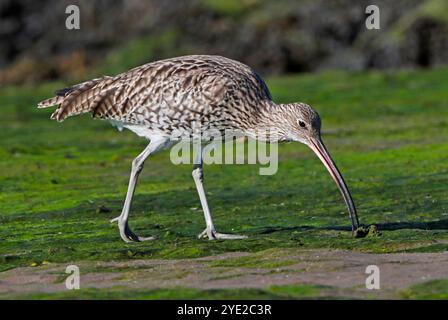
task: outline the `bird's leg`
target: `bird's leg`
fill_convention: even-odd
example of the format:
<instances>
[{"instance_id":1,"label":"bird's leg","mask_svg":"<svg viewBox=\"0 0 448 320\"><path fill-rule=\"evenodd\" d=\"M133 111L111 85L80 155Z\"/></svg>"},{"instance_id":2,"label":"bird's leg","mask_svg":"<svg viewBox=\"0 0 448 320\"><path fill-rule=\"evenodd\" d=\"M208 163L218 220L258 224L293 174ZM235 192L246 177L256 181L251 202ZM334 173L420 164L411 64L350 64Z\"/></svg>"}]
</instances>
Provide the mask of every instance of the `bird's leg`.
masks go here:
<instances>
[{"instance_id":1,"label":"bird's leg","mask_svg":"<svg viewBox=\"0 0 448 320\"><path fill-rule=\"evenodd\" d=\"M194 164L192 174L199 196L202 207L204 214L206 224L206 228L203 232L198 235L198 238L204 238L208 237L209 240L220 239L243 239L248 237L241 235L225 234L216 232L212 219L208 205L203 185L204 176L203 175L203 153L199 151L197 157ZM203 149L205 150L208 146Z\"/></svg>"},{"instance_id":2,"label":"bird's leg","mask_svg":"<svg viewBox=\"0 0 448 320\"><path fill-rule=\"evenodd\" d=\"M128 222L129 213L131 206L132 200L139 175L143 168L145 160L150 154L154 152L162 146L165 141L161 140L161 141L154 140L156 141L151 141L149 145L133 160L129 183L126 197L122 211L119 217L112 219L111 223L117 221L118 223L121 238L126 242L137 241L135 242L153 240L155 237L140 237L135 234L129 227Z\"/></svg>"}]
</instances>

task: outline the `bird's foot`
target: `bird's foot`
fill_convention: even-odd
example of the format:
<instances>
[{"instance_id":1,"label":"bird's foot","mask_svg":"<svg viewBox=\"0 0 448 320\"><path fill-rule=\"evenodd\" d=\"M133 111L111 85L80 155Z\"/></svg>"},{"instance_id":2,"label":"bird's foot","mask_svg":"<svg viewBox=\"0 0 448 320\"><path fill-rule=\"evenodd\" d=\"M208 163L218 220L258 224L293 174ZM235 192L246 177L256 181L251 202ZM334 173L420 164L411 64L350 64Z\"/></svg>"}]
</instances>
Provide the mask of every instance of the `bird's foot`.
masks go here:
<instances>
[{"instance_id":1,"label":"bird's foot","mask_svg":"<svg viewBox=\"0 0 448 320\"><path fill-rule=\"evenodd\" d=\"M121 218L121 216L118 216L118 217L111 219L110 222L111 223L119 221Z\"/></svg>"},{"instance_id":2,"label":"bird's foot","mask_svg":"<svg viewBox=\"0 0 448 320\"><path fill-rule=\"evenodd\" d=\"M219 233L214 230L215 229L209 230L207 227L203 232L198 235L198 239L206 239L208 238L209 240L224 239L230 240L243 239L247 238L247 236L243 235L229 234Z\"/></svg>"},{"instance_id":3,"label":"bird's foot","mask_svg":"<svg viewBox=\"0 0 448 320\"><path fill-rule=\"evenodd\" d=\"M118 221L119 231L120 229L120 235L123 240L128 243L133 242L140 242L153 240L156 238L154 237L142 237L138 236L130 229L128 224L127 221L123 221L118 217L113 219L109 222L114 222Z\"/></svg>"}]
</instances>

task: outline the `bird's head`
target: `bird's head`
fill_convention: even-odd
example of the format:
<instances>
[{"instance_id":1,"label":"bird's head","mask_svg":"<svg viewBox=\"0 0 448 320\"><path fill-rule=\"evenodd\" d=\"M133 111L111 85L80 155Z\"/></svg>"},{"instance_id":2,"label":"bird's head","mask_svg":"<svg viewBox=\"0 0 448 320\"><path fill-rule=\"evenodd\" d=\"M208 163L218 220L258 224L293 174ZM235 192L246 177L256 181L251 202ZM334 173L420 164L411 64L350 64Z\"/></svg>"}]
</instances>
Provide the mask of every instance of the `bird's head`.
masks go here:
<instances>
[{"instance_id":1,"label":"bird's head","mask_svg":"<svg viewBox=\"0 0 448 320\"><path fill-rule=\"evenodd\" d=\"M285 140L301 142L311 148L326 167L339 189L348 208L353 230L357 229L359 225L356 208L348 188L340 172L335 164L321 139L321 120L319 114L310 106L304 103L292 103L290 104L283 104L279 105L276 114L276 122L282 124L279 129Z\"/></svg>"},{"instance_id":2,"label":"bird's head","mask_svg":"<svg viewBox=\"0 0 448 320\"><path fill-rule=\"evenodd\" d=\"M282 119L282 134L285 140L294 141L298 141L307 145L309 145L309 141L312 140L320 139L321 122L319 114L310 106L304 103L293 103L289 104L281 104L279 107L279 115Z\"/></svg>"}]
</instances>

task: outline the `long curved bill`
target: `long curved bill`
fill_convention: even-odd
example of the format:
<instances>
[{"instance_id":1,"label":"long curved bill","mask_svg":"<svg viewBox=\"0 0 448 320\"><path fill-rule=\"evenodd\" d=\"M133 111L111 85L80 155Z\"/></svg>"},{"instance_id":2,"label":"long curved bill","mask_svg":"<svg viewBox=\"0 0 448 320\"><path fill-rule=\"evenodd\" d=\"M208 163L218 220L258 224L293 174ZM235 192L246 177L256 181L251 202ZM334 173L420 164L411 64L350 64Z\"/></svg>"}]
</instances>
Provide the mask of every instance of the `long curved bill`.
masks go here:
<instances>
[{"instance_id":1,"label":"long curved bill","mask_svg":"<svg viewBox=\"0 0 448 320\"><path fill-rule=\"evenodd\" d=\"M356 209L352 197L344 180L342 176L328 152L320 138L310 139L309 146L316 154L325 166L329 172L333 179L337 185L343 197L348 209L352 225L352 231L356 230L359 226L359 222Z\"/></svg>"}]
</instances>

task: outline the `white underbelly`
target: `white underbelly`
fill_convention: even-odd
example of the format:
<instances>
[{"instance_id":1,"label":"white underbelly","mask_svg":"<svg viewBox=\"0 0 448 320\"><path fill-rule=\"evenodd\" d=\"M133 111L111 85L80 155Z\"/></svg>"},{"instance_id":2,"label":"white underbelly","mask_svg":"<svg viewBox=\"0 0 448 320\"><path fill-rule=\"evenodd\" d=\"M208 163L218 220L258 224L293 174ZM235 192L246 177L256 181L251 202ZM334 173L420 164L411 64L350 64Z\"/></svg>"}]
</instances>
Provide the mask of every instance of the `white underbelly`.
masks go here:
<instances>
[{"instance_id":1,"label":"white underbelly","mask_svg":"<svg viewBox=\"0 0 448 320\"><path fill-rule=\"evenodd\" d=\"M138 135L138 136L143 137L149 140L153 140L165 137L169 139L169 136L161 131L156 129L152 129L142 125L133 124L125 123L120 121L114 120L110 120L110 123L120 131L122 131L124 127L125 128L133 132Z\"/></svg>"}]
</instances>

